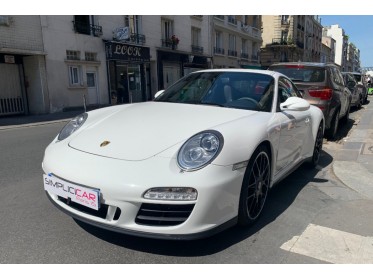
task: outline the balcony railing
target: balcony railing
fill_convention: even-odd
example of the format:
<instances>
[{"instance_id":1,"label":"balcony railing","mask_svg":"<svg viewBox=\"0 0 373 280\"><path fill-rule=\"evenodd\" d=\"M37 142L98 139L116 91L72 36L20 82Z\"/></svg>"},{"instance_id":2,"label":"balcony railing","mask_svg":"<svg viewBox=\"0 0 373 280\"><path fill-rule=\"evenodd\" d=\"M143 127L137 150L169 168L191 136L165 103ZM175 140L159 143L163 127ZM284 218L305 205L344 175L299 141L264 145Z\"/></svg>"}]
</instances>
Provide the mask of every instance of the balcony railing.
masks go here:
<instances>
[{"instance_id":1,"label":"balcony railing","mask_svg":"<svg viewBox=\"0 0 373 280\"><path fill-rule=\"evenodd\" d=\"M195 45L191 45L191 51L194 53L203 53L203 47Z\"/></svg>"},{"instance_id":2,"label":"balcony railing","mask_svg":"<svg viewBox=\"0 0 373 280\"><path fill-rule=\"evenodd\" d=\"M244 59L248 60L249 56L247 53L241 53L241 56L239 56L243 59Z\"/></svg>"},{"instance_id":3,"label":"balcony railing","mask_svg":"<svg viewBox=\"0 0 373 280\"><path fill-rule=\"evenodd\" d=\"M243 25L242 23L241 29L246 33L253 37L260 38L261 36L260 30L259 29L248 25Z\"/></svg>"},{"instance_id":4,"label":"balcony railing","mask_svg":"<svg viewBox=\"0 0 373 280\"><path fill-rule=\"evenodd\" d=\"M128 39L124 40L124 41L137 44L141 44L142 45L146 43L146 39L145 35L133 33L132 32Z\"/></svg>"},{"instance_id":5,"label":"balcony railing","mask_svg":"<svg viewBox=\"0 0 373 280\"><path fill-rule=\"evenodd\" d=\"M219 54L224 55L225 54L225 50L222 48L214 47L214 54Z\"/></svg>"},{"instance_id":6,"label":"balcony railing","mask_svg":"<svg viewBox=\"0 0 373 280\"><path fill-rule=\"evenodd\" d=\"M228 50L228 56L232 56L237 57L237 51L233 50Z\"/></svg>"},{"instance_id":7,"label":"balcony railing","mask_svg":"<svg viewBox=\"0 0 373 280\"><path fill-rule=\"evenodd\" d=\"M81 34L92 35L98 37L96 36L100 36L103 34L102 31L102 26L96 25L88 24L85 22L73 21L74 31Z\"/></svg>"},{"instance_id":8,"label":"balcony railing","mask_svg":"<svg viewBox=\"0 0 373 280\"><path fill-rule=\"evenodd\" d=\"M280 39L276 38L278 39L272 39L272 45L271 43L272 47L274 45L288 45L290 46L295 45L294 41L291 39Z\"/></svg>"},{"instance_id":9,"label":"balcony railing","mask_svg":"<svg viewBox=\"0 0 373 280\"><path fill-rule=\"evenodd\" d=\"M161 39L162 48L163 47L169 48L171 49L175 49L173 50L177 49L177 47L178 45L174 43L173 43L171 39Z\"/></svg>"},{"instance_id":10,"label":"balcony railing","mask_svg":"<svg viewBox=\"0 0 373 280\"><path fill-rule=\"evenodd\" d=\"M251 60L255 62L259 61L258 60L258 55L252 54L251 56Z\"/></svg>"}]
</instances>

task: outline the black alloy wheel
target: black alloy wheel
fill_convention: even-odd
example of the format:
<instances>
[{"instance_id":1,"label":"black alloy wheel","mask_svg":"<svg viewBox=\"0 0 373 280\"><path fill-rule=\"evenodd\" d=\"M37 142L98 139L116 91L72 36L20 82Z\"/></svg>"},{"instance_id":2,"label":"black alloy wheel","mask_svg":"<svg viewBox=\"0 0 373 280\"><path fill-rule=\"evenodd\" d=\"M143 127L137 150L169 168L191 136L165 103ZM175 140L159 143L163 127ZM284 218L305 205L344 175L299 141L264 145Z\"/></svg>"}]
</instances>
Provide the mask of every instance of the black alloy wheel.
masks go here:
<instances>
[{"instance_id":1,"label":"black alloy wheel","mask_svg":"<svg viewBox=\"0 0 373 280\"><path fill-rule=\"evenodd\" d=\"M319 161L323 143L323 126L321 122L320 124L317 133L314 146L313 155L311 161L311 165L312 167L316 167L317 166Z\"/></svg>"},{"instance_id":2,"label":"black alloy wheel","mask_svg":"<svg viewBox=\"0 0 373 280\"><path fill-rule=\"evenodd\" d=\"M257 220L261 213L265 203L270 186L271 168L271 164L268 149L264 146L259 146L253 154L250 160L245 173L241 190L239 207L238 220L238 225L247 226L253 224Z\"/></svg>"}]
</instances>

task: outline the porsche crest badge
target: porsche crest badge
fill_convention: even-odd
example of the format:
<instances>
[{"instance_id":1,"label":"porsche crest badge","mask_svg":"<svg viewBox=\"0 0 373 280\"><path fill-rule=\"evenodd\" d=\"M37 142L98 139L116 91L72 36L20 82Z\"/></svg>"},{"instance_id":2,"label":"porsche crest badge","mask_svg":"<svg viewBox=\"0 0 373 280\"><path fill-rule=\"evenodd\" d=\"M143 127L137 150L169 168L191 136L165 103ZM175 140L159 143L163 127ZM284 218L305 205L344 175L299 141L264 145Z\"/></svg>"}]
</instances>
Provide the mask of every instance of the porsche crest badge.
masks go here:
<instances>
[{"instance_id":1,"label":"porsche crest badge","mask_svg":"<svg viewBox=\"0 0 373 280\"><path fill-rule=\"evenodd\" d=\"M108 145L109 143L110 145L110 141L103 141L100 145L100 147L104 147Z\"/></svg>"}]
</instances>

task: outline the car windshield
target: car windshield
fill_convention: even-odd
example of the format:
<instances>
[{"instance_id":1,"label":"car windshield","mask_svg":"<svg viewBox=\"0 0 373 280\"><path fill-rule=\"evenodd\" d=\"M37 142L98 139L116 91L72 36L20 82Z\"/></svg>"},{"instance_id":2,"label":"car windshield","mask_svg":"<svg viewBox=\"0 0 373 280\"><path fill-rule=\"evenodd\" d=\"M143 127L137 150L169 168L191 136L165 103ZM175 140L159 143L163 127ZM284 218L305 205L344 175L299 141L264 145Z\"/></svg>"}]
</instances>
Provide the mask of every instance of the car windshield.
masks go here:
<instances>
[{"instance_id":1,"label":"car windshield","mask_svg":"<svg viewBox=\"0 0 373 280\"><path fill-rule=\"evenodd\" d=\"M300 66L296 66L290 65L292 66L287 66L279 67L277 66L269 69L279 72L285 75L291 79L295 82L299 81L300 82L321 82L325 81L325 69L323 68L307 67Z\"/></svg>"},{"instance_id":2,"label":"car windshield","mask_svg":"<svg viewBox=\"0 0 373 280\"><path fill-rule=\"evenodd\" d=\"M358 82L362 81L362 75L356 74L354 74L354 76L357 82L358 80Z\"/></svg>"},{"instance_id":3,"label":"car windshield","mask_svg":"<svg viewBox=\"0 0 373 280\"><path fill-rule=\"evenodd\" d=\"M154 100L158 102L169 102L219 106L232 108L271 112L274 88L274 78L270 75L258 73L230 72L211 72L199 72L193 73L183 78L167 89L159 96Z\"/></svg>"}]
</instances>

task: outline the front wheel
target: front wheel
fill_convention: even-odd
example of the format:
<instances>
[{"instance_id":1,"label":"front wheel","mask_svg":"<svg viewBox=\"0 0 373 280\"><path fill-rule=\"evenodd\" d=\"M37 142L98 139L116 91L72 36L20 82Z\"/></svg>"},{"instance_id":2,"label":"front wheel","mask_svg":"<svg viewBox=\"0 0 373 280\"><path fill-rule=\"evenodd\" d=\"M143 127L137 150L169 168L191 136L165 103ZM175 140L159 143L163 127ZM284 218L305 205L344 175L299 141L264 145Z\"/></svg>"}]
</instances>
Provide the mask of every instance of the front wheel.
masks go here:
<instances>
[{"instance_id":1,"label":"front wheel","mask_svg":"<svg viewBox=\"0 0 373 280\"><path fill-rule=\"evenodd\" d=\"M259 146L255 151L252 156L247 167L244 177L241 189L238 216L238 225L247 226L253 224L257 220L261 213L265 203L270 186L271 166L268 149L264 146Z\"/></svg>"}]
</instances>

